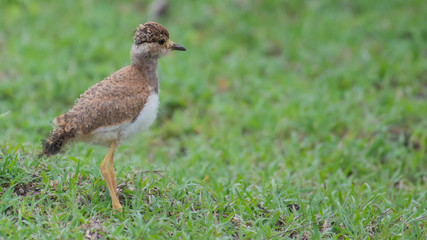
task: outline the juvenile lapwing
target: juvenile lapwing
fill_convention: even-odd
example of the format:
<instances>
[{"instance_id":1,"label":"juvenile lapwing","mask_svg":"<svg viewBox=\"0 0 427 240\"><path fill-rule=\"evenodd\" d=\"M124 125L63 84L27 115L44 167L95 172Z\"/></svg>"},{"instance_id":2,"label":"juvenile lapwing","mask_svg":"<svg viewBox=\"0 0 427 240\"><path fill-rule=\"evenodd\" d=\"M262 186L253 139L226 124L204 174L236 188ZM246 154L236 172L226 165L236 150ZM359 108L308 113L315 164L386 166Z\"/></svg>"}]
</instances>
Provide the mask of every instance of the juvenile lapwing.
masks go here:
<instances>
[{"instance_id":1,"label":"juvenile lapwing","mask_svg":"<svg viewBox=\"0 0 427 240\"><path fill-rule=\"evenodd\" d=\"M156 119L159 102L159 85L157 71L158 59L173 50L186 51L185 48L169 40L169 32L161 25L154 22L148 22L138 26L133 38L134 42L130 52L132 64L124 67L91 87L81 95L71 110L57 117L53 121L56 126L50 133L49 138L43 141L42 155L50 156L58 153L68 143L81 141L110 147L100 166L100 171L107 185L112 202L112 208L121 211L122 207L116 195L117 188L116 177L113 168L113 153L120 142L150 127Z\"/></svg>"}]
</instances>

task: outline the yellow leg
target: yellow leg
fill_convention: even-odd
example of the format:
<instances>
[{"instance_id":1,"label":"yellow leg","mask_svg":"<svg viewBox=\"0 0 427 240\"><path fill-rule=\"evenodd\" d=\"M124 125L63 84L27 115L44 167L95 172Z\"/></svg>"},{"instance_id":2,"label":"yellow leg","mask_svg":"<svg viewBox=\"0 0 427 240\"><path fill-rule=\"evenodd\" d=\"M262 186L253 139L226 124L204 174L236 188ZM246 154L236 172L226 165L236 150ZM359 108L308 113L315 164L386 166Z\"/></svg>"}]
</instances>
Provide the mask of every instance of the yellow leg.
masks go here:
<instances>
[{"instance_id":1,"label":"yellow leg","mask_svg":"<svg viewBox=\"0 0 427 240\"><path fill-rule=\"evenodd\" d=\"M107 185L110 195L112 203L112 208L121 211L122 206L120 204L116 195L116 188L114 188L115 174L114 175L114 182L113 179L113 174L110 173L113 172L114 174L114 171L109 169L110 167L112 170L112 164L109 166L107 165L111 162L112 163L113 153L118 143L114 142L113 142L110 147L105 157L101 163L100 166L100 171Z\"/></svg>"},{"instance_id":2,"label":"yellow leg","mask_svg":"<svg viewBox=\"0 0 427 240\"><path fill-rule=\"evenodd\" d=\"M113 162L113 153L112 153L109 159L109 165L108 169L110 177L111 181L112 179L112 185L115 193L116 191L117 193L117 186L116 175L114 171Z\"/></svg>"}]
</instances>

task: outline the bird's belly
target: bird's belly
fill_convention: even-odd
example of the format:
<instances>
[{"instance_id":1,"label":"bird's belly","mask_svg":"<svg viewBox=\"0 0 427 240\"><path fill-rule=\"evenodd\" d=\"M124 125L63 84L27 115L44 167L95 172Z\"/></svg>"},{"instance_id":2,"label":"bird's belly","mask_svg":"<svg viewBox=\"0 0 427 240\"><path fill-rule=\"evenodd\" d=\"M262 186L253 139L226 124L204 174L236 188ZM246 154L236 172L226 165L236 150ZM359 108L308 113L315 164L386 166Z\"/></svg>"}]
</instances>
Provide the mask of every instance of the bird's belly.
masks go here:
<instances>
[{"instance_id":1,"label":"bird's belly","mask_svg":"<svg viewBox=\"0 0 427 240\"><path fill-rule=\"evenodd\" d=\"M133 136L139 132L148 129L154 122L157 116L157 112L159 103L159 98L157 93L152 93L148 98L146 103L143 108L134 121L127 121L117 125L105 127L98 128L86 139L82 139L93 144L102 145L110 145L112 141L121 141Z\"/></svg>"}]
</instances>

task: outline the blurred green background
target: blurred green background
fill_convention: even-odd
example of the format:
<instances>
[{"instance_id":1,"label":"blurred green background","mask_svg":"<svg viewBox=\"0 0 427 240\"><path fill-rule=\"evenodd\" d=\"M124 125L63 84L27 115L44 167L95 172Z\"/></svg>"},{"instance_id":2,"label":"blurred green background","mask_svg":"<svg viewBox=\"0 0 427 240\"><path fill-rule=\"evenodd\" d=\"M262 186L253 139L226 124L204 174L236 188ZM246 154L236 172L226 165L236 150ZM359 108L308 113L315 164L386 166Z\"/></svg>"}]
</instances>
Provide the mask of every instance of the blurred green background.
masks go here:
<instances>
[{"instance_id":1,"label":"blurred green background","mask_svg":"<svg viewBox=\"0 0 427 240\"><path fill-rule=\"evenodd\" d=\"M421 0L361 1L288 1L235 0L231 1L169 1L166 13L155 20L169 29L171 40L188 48L186 52L174 52L159 61L160 107L157 122L151 129L124 143L116 153L115 163L119 179L137 168L145 170L165 170L169 178L179 183L190 182L229 186L238 183L244 184L254 196L273 181L282 189L267 194L279 194L281 199L298 199L300 205L310 205L311 201L333 197L337 191L348 193L355 201L343 216L353 216L354 208L368 203L372 195L378 194L385 197L374 201L379 205L365 218L372 220L387 207L393 208L394 217L410 216L415 219L425 214L427 129L427 3ZM149 1L12 1L0 0L0 142L5 150L19 145L27 159L32 159L40 149L40 139L46 137L51 128L49 121L71 108L76 98L89 87L130 62L129 53L134 31L139 24L154 19ZM81 160L81 170L99 178L97 168L106 152L105 148L77 144L51 163L74 172L77 164L69 158ZM403 232L403 221L396 227L384 228L381 236L389 238ZM345 228L352 234L369 234L366 226L360 227L355 221L354 226ZM271 209L286 209L272 202ZM270 235L264 232L260 235L245 235L263 238ZM335 209L331 201L324 208ZM310 219L311 209L303 215ZM415 209L414 215L409 215L408 209ZM217 236L227 236L226 230Z\"/></svg>"}]
</instances>

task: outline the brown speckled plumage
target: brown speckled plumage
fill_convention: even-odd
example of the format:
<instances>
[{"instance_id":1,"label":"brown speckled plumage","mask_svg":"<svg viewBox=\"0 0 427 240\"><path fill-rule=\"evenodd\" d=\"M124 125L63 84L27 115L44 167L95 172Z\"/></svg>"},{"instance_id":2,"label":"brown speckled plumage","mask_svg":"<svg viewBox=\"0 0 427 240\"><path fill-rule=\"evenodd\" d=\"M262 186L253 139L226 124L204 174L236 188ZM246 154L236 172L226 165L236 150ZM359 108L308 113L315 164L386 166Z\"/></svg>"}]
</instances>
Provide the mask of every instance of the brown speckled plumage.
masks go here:
<instances>
[{"instance_id":1,"label":"brown speckled plumage","mask_svg":"<svg viewBox=\"0 0 427 240\"><path fill-rule=\"evenodd\" d=\"M134 36L134 43L136 44L140 44L144 42L156 42L162 39L167 40L165 39L169 39L169 34L167 30L162 26L161 25L154 22L148 22L142 25L142 23L137 29Z\"/></svg>"},{"instance_id":2,"label":"brown speckled plumage","mask_svg":"<svg viewBox=\"0 0 427 240\"><path fill-rule=\"evenodd\" d=\"M54 123L68 131L76 130L77 135L84 136L96 129L100 127L106 127L118 124L135 119L141 111L147 99L150 94L150 90L157 88L157 86L151 86L143 71L132 65L125 67L114 73L102 81L89 88L77 101L74 107L68 112L61 115L54 119Z\"/></svg>"}]
</instances>

